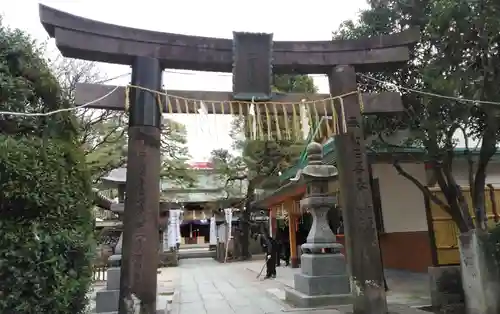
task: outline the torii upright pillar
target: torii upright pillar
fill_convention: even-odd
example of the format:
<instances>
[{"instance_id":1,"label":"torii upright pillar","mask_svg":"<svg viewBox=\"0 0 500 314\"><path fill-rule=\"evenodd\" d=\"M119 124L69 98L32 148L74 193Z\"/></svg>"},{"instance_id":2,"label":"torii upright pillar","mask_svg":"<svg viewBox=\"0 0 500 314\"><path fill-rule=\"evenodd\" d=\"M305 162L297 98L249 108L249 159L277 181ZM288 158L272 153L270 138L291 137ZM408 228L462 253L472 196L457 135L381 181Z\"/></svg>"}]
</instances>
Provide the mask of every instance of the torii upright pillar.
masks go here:
<instances>
[{"instance_id":1,"label":"torii upright pillar","mask_svg":"<svg viewBox=\"0 0 500 314\"><path fill-rule=\"evenodd\" d=\"M388 312L381 259L381 254L379 245L370 185L362 121L362 115L358 95L352 94L343 98L344 108L338 108L340 113L344 110L346 124L345 128L347 132L335 137L335 142L337 153L337 163L339 174L341 201L346 237L345 247L347 252L349 268L353 287L352 289L354 314L387 314ZM345 94L357 89L356 74L353 66L336 66L329 75L330 92L334 95Z\"/></svg>"},{"instance_id":2,"label":"torii upright pillar","mask_svg":"<svg viewBox=\"0 0 500 314\"><path fill-rule=\"evenodd\" d=\"M129 121L125 208L124 215L123 251L121 273L119 307L119 314L131 313L129 308L134 296L140 301L141 314L156 314L157 283L158 249L157 241L152 239L158 239L159 217L159 197L161 125L162 111L155 94L146 89L159 91L161 87L162 68L158 59L147 57L136 57L132 66L132 85L145 88L130 88L130 116Z\"/></svg>"}]
</instances>

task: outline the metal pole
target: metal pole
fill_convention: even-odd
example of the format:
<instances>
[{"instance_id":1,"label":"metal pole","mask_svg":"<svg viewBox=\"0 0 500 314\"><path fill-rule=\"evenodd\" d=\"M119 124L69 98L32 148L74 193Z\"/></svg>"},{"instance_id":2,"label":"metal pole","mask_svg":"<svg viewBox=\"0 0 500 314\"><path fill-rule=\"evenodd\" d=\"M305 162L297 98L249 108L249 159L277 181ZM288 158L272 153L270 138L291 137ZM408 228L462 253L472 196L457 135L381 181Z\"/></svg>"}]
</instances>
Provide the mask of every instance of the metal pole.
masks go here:
<instances>
[{"instance_id":1,"label":"metal pole","mask_svg":"<svg viewBox=\"0 0 500 314\"><path fill-rule=\"evenodd\" d=\"M158 257L159 204L160 155L161 113L156 94L147 90L161 90L161 83L162 69L157 59L148 57L137 57L132 66L132 85L142 87L146 89L131 87L130 92L130 116L129 121L125 208L124 213L124 232L120 287L119 314L125 314L130 313L131 307L137 307L133 300L140 301L141 314L156 314L157 275Z\"/></svg>"}]
</instances>

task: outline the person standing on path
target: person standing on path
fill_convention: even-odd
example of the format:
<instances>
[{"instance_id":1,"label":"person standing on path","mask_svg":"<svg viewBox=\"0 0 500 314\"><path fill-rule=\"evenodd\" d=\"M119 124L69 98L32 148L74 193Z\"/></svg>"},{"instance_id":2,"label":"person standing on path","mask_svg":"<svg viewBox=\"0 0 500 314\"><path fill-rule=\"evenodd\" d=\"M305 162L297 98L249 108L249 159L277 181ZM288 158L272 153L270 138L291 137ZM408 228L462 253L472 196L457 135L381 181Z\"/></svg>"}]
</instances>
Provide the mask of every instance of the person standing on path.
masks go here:
<instances>
[{"instance_id":1,"label":"person standing on path","mask_svg":"<svg viewBox=\"0 0 500 314\"><path fill-rule=\"evenodd\" d=\"M275 278L276 276L276 258L277 254L276 249L277 248L276 241L265 232L261 235L261 239L260 241L263 248L266 254L266 275L264 279Z\"/></svg>"},{"instance_id":2,"label":"person standing on path","mask_svg":"<svg viewBox=\"0 0 500 314\"><path fill-rule=\"evenodd\" d=\"M283 228L282 235L282 245L283 255L283 259L285 262L285 266L289 266L290 262L290 250L289 231L289 226L287 225Z\"/></svg>"}]
</instances>

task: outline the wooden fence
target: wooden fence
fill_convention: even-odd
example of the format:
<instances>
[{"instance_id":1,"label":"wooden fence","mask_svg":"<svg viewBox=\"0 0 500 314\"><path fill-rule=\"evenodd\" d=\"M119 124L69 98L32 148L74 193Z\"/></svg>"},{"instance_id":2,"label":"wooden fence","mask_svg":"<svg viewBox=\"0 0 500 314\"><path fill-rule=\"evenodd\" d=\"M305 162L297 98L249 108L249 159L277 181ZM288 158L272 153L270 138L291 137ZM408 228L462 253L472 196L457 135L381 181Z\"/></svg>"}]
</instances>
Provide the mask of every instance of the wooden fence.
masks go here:
<instances>
[{"instance_id":1,"label":"wooden fence","mask_svg":"<svg viewBox=\"0 0 500 314\"><path fill-rule=\"evenodd\" d=\"M459 232L458 228L451 218L449 214L444 211L440 206L431 201L427 201L427 212L429 228L431 240L431 248L433 252L433 263L435 266L452 265L456 265L460 263L458 244L458 238ZM492 228L500 219L499 213L500 209L500 187L486 187L485 195L487 218L488 216L488 223ZM471 204L470 187L462 187L462 191L471 211L472 217L475 217ZM438 188L431 188L431 191L439 198L446 202L442 191Z\"/></svg>"}]
</instances>

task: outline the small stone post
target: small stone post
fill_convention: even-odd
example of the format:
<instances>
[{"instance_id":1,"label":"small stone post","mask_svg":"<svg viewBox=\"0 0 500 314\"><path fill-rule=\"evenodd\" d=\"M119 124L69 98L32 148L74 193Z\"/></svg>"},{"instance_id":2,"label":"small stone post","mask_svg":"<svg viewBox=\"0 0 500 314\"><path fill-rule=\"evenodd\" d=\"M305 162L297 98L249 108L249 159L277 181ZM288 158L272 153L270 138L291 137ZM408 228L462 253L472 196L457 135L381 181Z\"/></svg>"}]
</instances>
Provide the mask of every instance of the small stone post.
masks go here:
<instances>
[{"instance_id":1,"label":"small stone post","mask_svg":"<svg viewBox=\"0 0 500 314\"><path fill-rule=\"evenodd\" d=\"M337 178L338 172L335 166L322 164L322 145L313 142L307 147L308 159L308 164L302 171L301 175L306 183L306 193L300 204L302 209L310 211L314 219L306 243L302 245L303 253L301 257L301 273L295 274L294 281L295 289L286 289L286 299L297 306L306 307L313 307L329 305L349 304L351 300L349 279L344 255L340 253L342 245L336 242L336 238L328 225L327 214L330 209L334 208L337 201L336 197L330 194L328 187L328 182Z\"/></svg>"}]
</instances>

